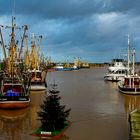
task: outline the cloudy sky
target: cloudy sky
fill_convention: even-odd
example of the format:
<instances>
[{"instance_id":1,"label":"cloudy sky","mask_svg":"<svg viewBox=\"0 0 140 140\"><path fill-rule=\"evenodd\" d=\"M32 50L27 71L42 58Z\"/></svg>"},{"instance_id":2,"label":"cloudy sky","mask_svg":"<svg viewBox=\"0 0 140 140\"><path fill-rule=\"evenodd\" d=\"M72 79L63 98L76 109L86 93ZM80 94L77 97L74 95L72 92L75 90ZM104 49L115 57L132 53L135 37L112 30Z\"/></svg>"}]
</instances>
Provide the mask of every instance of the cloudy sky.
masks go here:
<instances>
[{"instance_id":1,"label":"cloudy sky","mask_svg":"<svg viewBox=\"0 0 140 140\"><path fill-rule=\"evenodd\" d=\"M42 35L43 37L41 46L41 50L45 56L51 56L53 61L67 61L65 60L73 61L75 57L80 57L81 60L96 63L109 62L111 59L126 56L127 46L127 34L130 34L132 47L136 48L136 60L140 61L140 0L0 0L0 24L5 25L10 25L11 21L11 17L13 14L16 18L16 25L19 26L26 24L29 26L28 35L30 35L33 33L37 36ZM7 38L5 34L4 38L6 43Z\"/></svg>"}]
</instances>

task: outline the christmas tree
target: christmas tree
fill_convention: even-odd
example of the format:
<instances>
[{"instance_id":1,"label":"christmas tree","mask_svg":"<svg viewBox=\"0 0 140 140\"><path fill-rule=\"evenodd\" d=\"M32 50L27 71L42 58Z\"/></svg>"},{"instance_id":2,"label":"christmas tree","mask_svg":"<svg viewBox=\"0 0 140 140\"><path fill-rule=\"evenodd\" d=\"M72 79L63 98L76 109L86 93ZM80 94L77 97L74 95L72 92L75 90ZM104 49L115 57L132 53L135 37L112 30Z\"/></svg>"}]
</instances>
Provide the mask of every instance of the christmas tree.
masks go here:
<instances>
[{"instance_id":1,"label":"christmas tree","mask_svg":"<svg viewBox=\"0 0 140 140\"><path fill-rule=\"evenodd\" d=\"M60 101L61 97L60 98L59 91L55 89L57 85L53 84L52 90L47 91L49 92L44 101L42 105L41 106L41 110L42 111L38 112L38 117L40 118L38 118L41 122L41 131L52 132L56 131L60 131L66 127L67 125L67 119L69 115L71 109L67 109L66 111L65 106L66 105L60 105Z\"/></svg>"}]
</instances>

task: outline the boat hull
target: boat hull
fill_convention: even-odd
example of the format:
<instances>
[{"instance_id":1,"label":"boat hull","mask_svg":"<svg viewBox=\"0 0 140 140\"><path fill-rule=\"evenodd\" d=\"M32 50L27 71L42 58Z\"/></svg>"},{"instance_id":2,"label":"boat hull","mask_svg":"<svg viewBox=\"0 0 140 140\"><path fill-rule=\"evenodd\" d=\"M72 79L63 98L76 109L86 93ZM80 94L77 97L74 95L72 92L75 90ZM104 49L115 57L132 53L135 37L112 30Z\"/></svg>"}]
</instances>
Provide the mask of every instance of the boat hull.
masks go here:
<instances>
[{"instance_id":1,"label":"boat hull","mask_svg":"<svg viewBox=\"0 0 140 140\"><path fill-rule=\"evenodd\" d=\"M140 94L140 88L134 87L136 88L130 88L118 86L120 92L125 94L129 94L138 95Z\"/></svg>"},{"instance_id":2,"label":"boat hull","mask_svg":"<svg viewBox=\"0 0 140 140\"><path fill-rule=\"evenodd\" d=\"M4 98L0 97L0 108L3 109L18 109L28 107L30 103L30 99L26 97L13 98L12 100L12 98L2 97Z\"/></svg>"},{"instance_id":3,"label":"boat hull","mask_svg":"<svg viewBox=\"0 0 140 140\"><path fill-rule=\"evenodd\" d=\"M72 71L74 69L72 68L55 68L55 71Z\"/></svg>"},{"instance_id":4,"label":"boat hull","mask_svg":"<svg viewBox=\"0 0 140 140\"><path fill-rule=\"evenodd\" d=\"M122 76L115 75L117 76L113 75L105 75L104 78L105 81L109 81L116 82L121 81L124 77L124 75Z\"/></svg>"},{"instance_id":5,"label":"boat hull","mask_svg":"<svg viewBox=\"0 0 140 140\"><path fill-rule=\"evenodd\" d=\"M31 91L44 91L48 89L44 86L46 85L31 85L30 90Z\"/></svg>"}]
</instances>

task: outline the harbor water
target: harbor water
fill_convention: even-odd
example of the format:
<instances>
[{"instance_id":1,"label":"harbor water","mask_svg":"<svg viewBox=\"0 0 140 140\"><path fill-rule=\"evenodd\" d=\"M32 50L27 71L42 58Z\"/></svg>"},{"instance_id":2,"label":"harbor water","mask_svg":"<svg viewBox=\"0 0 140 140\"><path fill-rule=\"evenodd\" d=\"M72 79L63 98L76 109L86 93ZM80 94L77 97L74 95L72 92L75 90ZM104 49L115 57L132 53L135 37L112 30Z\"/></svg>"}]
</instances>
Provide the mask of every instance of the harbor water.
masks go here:
<instances>
[{"instance_id":1,"label":"harbor water","mask_svg":"<svg viewBox=\"0 0 140 140\"><path fill-rule=\"evenodd\" d=\"M64 136L57 140L129 140L129 128L128 115L130 111L136 108L140 108L140 96L135 96L125 95L118 92L117 83L105 82L103 77L106 71L106 68L102 67L100 68L96 68L84 69L73 71L68 71L62 72L64 71L54 72L48 72L47 77L48 88L49 90L54 81L58 86L58 90L60 90L61 104L66 105L66 108L71 108L71 112L69 118L72 123L71 127L66 131ZM35 137L30 135L40 124L39 120L37 120L37 113L40 109L40 105L44 99L46 93L42 91L43 92L31 92L30 96L31 98L31 103L29 107L24 109L18 110L0 110L0 140L39 140L42 138Z\"/></svg>"}]
</instances>

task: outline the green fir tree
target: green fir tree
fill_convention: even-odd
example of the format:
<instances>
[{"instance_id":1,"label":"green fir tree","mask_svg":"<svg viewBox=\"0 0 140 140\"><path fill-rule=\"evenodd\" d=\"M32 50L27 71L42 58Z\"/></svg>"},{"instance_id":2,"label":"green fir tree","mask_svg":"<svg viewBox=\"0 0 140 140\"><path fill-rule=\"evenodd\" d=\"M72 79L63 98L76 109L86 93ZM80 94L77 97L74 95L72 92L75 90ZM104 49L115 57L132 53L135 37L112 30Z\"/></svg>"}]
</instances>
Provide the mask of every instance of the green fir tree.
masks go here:
<instances>
[{"instance_id":1,"label":"green fir tree","mask_svg":"<svg viewBox=\"0 0 140 140\"><path fill-rule=\"evenodd\" d=\"M56 90L56 86L54 83L53 86L52 90L49 90L49 95L47 95L42 105L41 106L41 110L42 111L38 112L38 117L40 118L38 118L41 122L41 130L44 131L50 131L48 132L58 131L62 130L67 124L67 119L69 115L71 109L69 109L65 110L65 105L60 105L60 101L61 97L59 95L59 91Z\"/></svg>"}]
</instances>

